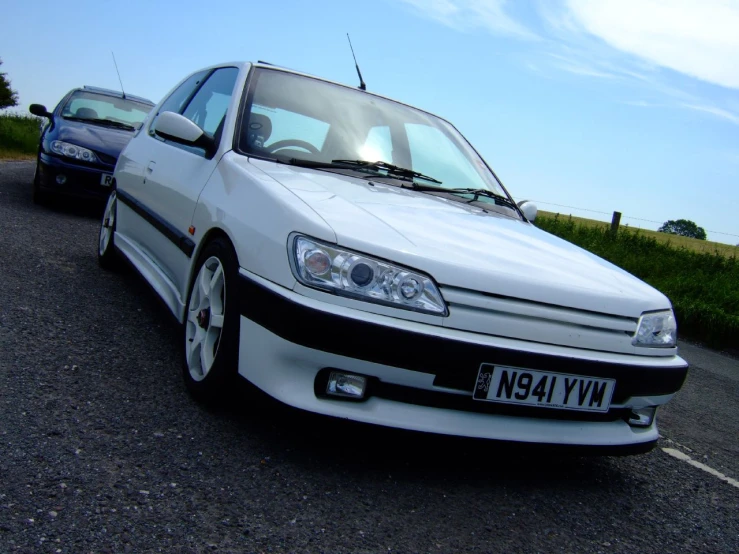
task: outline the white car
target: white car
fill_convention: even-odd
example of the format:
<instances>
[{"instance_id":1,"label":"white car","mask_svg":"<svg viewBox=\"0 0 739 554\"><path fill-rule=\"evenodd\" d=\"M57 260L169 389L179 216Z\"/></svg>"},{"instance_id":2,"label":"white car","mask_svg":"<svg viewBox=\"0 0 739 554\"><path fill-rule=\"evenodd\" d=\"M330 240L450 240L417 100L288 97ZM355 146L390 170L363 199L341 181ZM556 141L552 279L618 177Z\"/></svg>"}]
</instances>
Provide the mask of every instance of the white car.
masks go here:
<instances>
[{"instance_id":1,"label":"white car","mask_svg":"<svg viewBox=\"0 0 739 554\"><path fill-rule=\"evenodd\" d=\"M654 413L681 388L688 366L677 354L675 319L667 297L619 268L534 226L535 205L517 206L484 160L451 124L428 112L361 90L263 63L231 63L203 69L186 78L155 108L119 157L100 233L99 262L109 268L122 256L145 278L183 325L184 378L192 395L212 402L238 374L279 401L303 410L380 425L427 432L519 442L585 446L623 453L647 452L659 438Z\"/></svg>"}]
</instances>

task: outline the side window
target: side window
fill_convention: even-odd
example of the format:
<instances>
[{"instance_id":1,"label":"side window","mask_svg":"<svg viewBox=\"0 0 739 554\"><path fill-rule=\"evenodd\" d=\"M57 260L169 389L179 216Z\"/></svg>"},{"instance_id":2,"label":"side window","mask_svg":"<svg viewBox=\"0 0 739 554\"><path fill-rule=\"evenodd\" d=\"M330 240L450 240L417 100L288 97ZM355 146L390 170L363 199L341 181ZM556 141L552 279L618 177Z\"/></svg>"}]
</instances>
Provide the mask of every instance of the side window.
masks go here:
<instances>
[{"instance_id":1,"label":"side window","mask_svg":"<svg viewBox=\"0 0 739 554\"><path fill-rule=\"evenodd\" d=\"M176 89L175 89L160 107L152 123L149 128L150 135L154 136L154 131L159 114L165 111L170 111L176 113L180 113L186 102L208 74L208 71L201 71L191 76Z\"/></svg>"},{"instance_id":2,"label":"side window","mask_svg":"<svg viewBox=\"0 0 739 554\"><path fill-rule=\"evenodd\" d=\"M215 136L219 130L224 119L232 96L239 70L235 68L222 68L215 71L211 75L192 98L184 111L183 116L191 120L210 135Z\"/></svg>"}]
</instances>

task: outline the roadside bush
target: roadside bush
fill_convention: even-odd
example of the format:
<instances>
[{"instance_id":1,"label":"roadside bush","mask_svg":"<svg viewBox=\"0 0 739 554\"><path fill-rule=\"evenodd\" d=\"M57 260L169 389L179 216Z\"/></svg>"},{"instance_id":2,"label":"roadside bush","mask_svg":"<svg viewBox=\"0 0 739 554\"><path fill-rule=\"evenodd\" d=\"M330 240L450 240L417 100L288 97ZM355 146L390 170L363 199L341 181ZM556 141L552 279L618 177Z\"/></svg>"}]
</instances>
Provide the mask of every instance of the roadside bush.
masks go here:
<instances>
[{"instance_id":1,"label":"roadside bush","mask_svg":"<svg viewBox=\"0 0 739 554\"><path fill-rule=\"evenodd\" d=\"M37 151L40 132L42 122L40 118L30 115L9 113L0 113L0 151L4 151L9 153L30 154L35 154Z\"/></svg>"},{"instance_id":2,"label":"roadside bush","mask_svg":"<svg viewBox=\"0 0 739 554\"><path fill-rule=\"evenodd\" d=\"M717 253L695 252L682 247L677 248L641 234L637 231L621 228L615 236L606 228L580 225L567 218L555 217L540 217L535 224L542 229L577 245L603 258L633 274L656 288L669 297L673 304L678 323L680 336L704 342L714 347L736 347L739 343L739 260L735 257L727 257Z\"/></svg>"}]
</instances>

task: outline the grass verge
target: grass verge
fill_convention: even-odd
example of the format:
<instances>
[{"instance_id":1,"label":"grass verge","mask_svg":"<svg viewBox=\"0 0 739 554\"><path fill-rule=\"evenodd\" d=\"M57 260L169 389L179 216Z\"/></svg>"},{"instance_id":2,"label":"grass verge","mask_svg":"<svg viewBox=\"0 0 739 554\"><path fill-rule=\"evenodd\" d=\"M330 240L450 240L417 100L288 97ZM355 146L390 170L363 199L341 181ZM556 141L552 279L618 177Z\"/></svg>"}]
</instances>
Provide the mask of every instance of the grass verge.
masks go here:
<instances>
[{"instance_id":1,"label":"grass verge","mask_svg":"<svg viewBox=\"0 0 739 554\"><path fill-rule=\"evenodd\" d=\"M41 120L35 116L13 113L0 113L0 159L6 160L23 159L30 159L34 157L37 152L40 134Z\"/></svg>"},{"instance_id":2,"label":"grass verge","mask_svg":"<svg viewBox=\"0 0 739 554\"><path fill-rule=\"evenodd\" d=\"M739 247L727 244L663 233L651 230L634 228L622 224L620 228L630 230L638 233L644 236L653 238L659 242L678 248L682 247L699 252L718 253L725 256L734 256L739 257ZM597 227L610 229L610 223L602 221L567 215L556 214L551 212L539 211L540 217L551 218L558 217L571 219L578 224L589 227Z\"/></svg>"},{"instance_id":3,"label":"grass verge","mask_svg":"<svg viewBox=\"0 0 739 554\"><path fill-rule=\"evenodd\" d=\"M577 222L575 218L539 216L535 222L538 227L577 245L609 261L631 273L663 292L672 301L678 322L680 335L718 348L735 347L739 342L739 257L722 255L719 251L703 252L692 250L685 246L676 247L670 242L662 242L640 230L632 230L622 227L615 236L611 234L608 226L588 225Z\"/></svg>"}]
</instances>

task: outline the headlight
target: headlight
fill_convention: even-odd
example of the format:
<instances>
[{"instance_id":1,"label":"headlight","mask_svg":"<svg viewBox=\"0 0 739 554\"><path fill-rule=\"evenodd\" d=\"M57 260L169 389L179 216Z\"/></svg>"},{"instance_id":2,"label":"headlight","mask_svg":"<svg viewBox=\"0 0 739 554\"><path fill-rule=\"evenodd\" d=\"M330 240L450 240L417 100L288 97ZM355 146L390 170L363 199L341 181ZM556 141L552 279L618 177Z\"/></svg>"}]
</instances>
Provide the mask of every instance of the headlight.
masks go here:
<instances>
[{"instance_id":1,"label":"headlight","mask_svg":"<svg viewBox=\"0 0 739 554\"><path fill-rule=\"evenodd\" d=\"M95 153L88 149L62 141L56 140L50 144L52 152L64 156L87 162L93 163L99 161Z\"/></svg>"},{"instance_id":2,"label":"headlight","mask_svg":"<svg viewBox=\"0 0 739 554\"><path fill-rule=\"evenodd\" d=\"M677 331L677 324L672 310L665 310L665 311L645 313L640 317L636 333L632 342L632 345L646 347L673 347L676 345Z\"/></svg>"},{"instance_id":3,"label":"headlight","mask_svg":"<svg viewBox=\"0 0 739 554\"><path fill-rule=\"evenodd\" d=\"M324 289L343 295L366 301L437 315L447 316L446 306L436 286L428 276L373 258L344 249L329 245L301 236L296 236L290 245L291 265L296 277L303 284L311 287Z\"/></svg>"}]
</instances>

